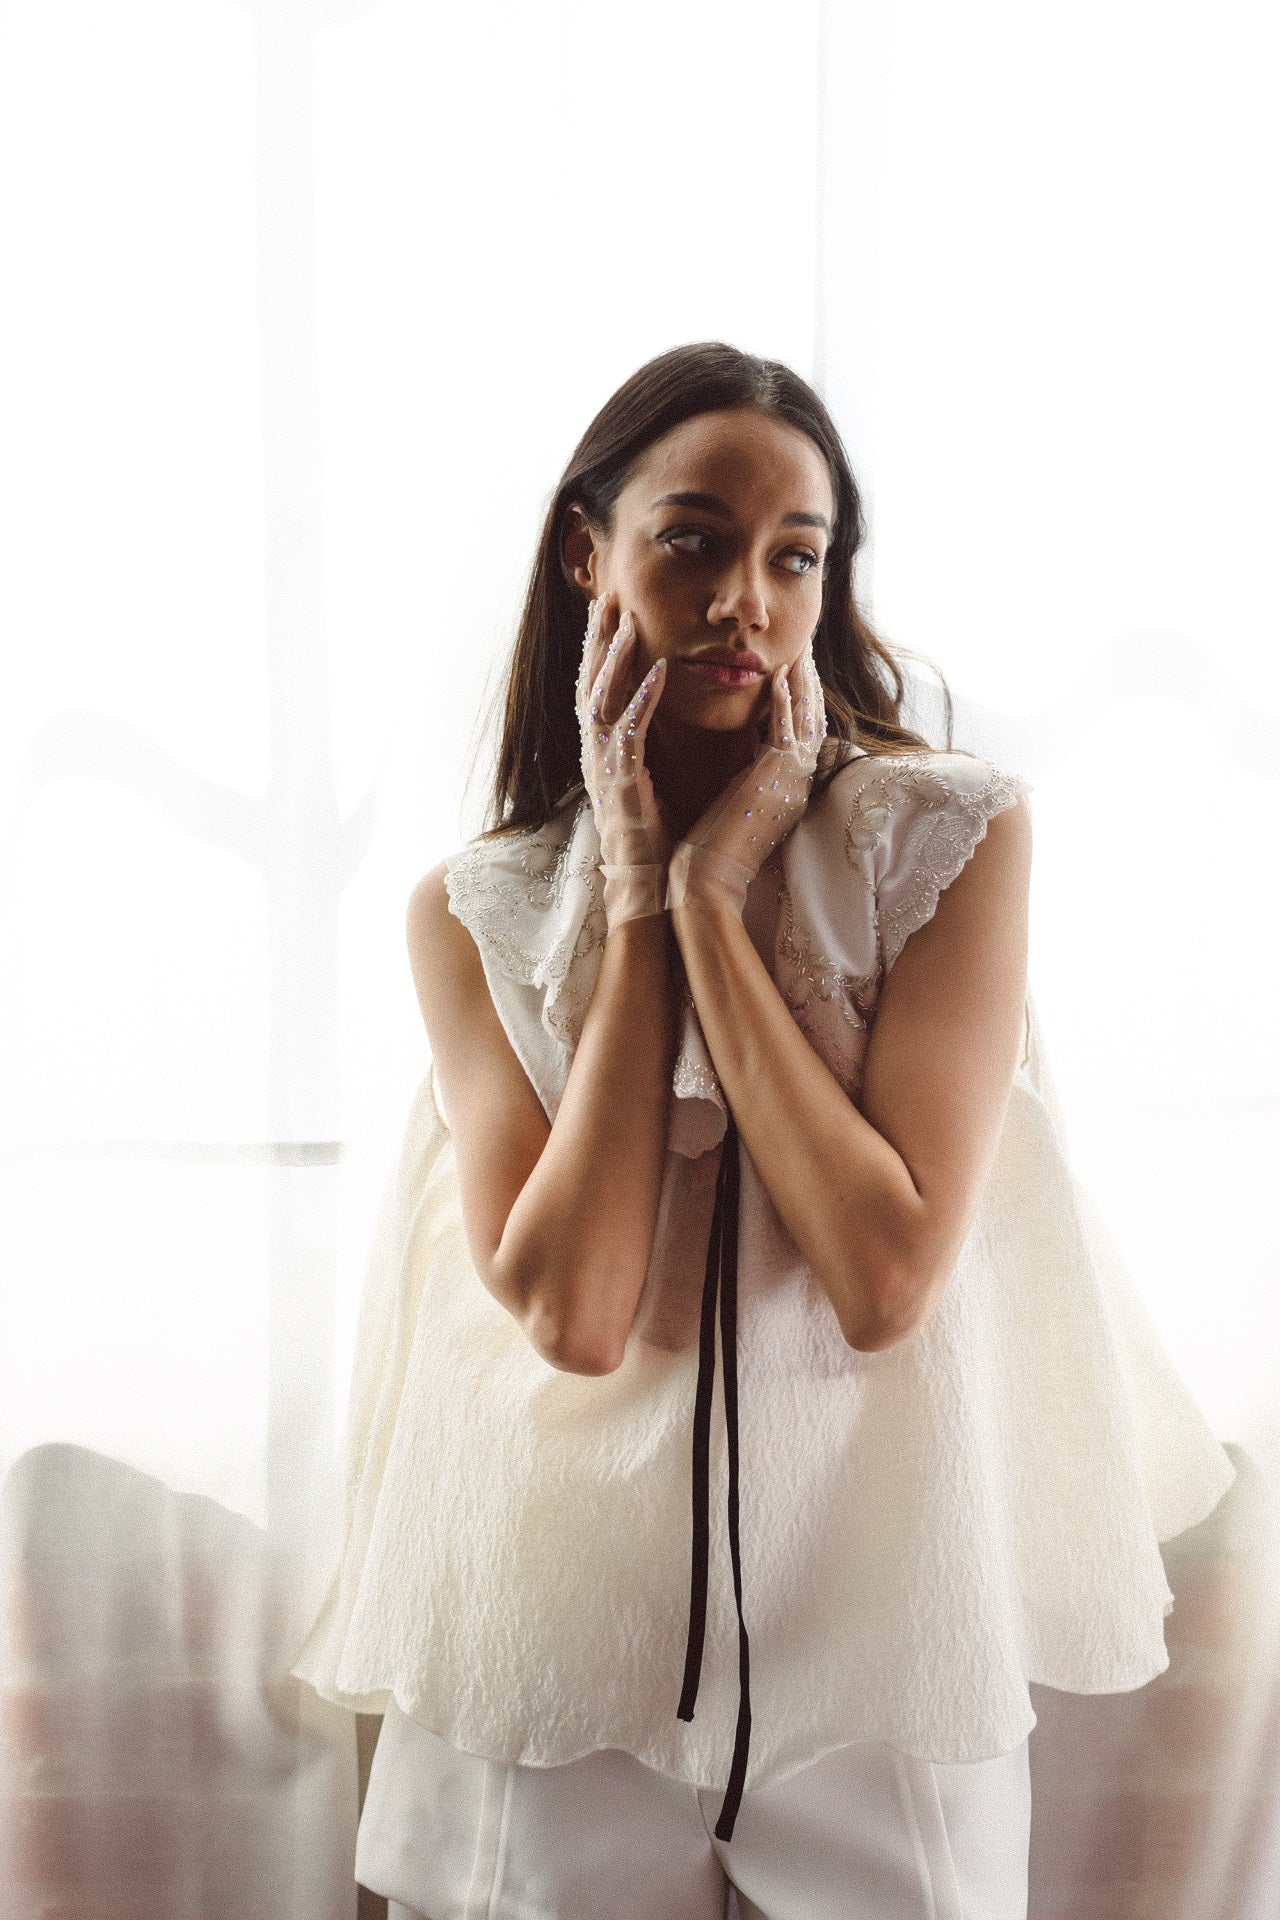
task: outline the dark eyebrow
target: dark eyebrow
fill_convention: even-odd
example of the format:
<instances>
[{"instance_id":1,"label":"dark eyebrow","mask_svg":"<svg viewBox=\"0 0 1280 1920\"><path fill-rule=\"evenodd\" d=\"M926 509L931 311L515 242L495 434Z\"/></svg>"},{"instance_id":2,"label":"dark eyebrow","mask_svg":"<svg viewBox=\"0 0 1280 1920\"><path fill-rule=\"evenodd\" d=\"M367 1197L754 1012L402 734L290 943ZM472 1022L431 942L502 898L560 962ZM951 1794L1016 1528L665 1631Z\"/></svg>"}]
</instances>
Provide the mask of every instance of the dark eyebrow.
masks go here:
<instances>
[{"instance_id":1,"label":"dark eyebrow","mask_svg":"<svg viewBox=\"0 0 1280 1920\"><path fill-rule=\"evenodd\" d=\"M652 503L652 510L667 506L685 507L706 512L725 518L733 519L732 509L727 503L715 496L695 491L678 491L666 495ZM782 517L781 524L789 526L809 526L821 529L831 538L831 528L824 516L810 513L792 513Z\"/></svg>"}]
</instances>

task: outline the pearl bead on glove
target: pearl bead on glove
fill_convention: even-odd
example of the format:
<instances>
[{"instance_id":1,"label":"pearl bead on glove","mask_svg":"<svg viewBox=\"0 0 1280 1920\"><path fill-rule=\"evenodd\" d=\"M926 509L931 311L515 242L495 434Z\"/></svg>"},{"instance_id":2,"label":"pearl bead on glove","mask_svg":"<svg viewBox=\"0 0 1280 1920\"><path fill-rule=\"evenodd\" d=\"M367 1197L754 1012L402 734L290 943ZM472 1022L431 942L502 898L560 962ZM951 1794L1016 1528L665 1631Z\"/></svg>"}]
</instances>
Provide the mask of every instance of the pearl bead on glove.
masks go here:
<instances>
[{"instance_id":1,"label":"pearl bead on glove","mask_svg":"<svg viewBox=\"0 0 1280 1920\"><path fill-rule=\"evenodd\" d=\"M631 613L624 613L610 642L603 640L609 619L603 602L591 601L575 698L582 746L581 767L600 839L607 930L631 919L664 913L670 840L643 757L644 737L665 681L666 660L657 660L615 720L607 719L625 683L622 670L634 657L637 636Z\"/></svg>"},{"instance_id":2,"label":"pearl bead on glove","mask_svg":"<svg viewBox=\"0 0 1280 1920\"><path fill-rule=\"evenodd\" d=\"M805 810L826 726L825 704L810 641L789 672L779 667L772 680L768 740L752 764L732 780L676 848L670 863L666 906L707 911L726 908L740 917L750 883L771 851L780 844Z\"/></svg>"}]
</instances>

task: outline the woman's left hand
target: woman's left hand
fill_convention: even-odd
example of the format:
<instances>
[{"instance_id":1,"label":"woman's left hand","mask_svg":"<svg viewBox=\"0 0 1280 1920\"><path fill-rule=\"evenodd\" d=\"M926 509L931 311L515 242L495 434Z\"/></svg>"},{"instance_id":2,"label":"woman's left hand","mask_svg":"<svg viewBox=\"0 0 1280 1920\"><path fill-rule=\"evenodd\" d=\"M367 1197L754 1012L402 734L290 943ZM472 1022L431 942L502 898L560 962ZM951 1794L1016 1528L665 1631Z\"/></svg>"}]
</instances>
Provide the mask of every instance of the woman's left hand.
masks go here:
<instances>
[{"instance_id":1,"label":"woman's left hand","mask_svg":"<svg viewBox=\"0 0 1280 1920\"><path fill-rule=\"evenodd\" d=\"M790 670L779 668L773 677L767 739L752 764L730 782L675 849L668 870L667 907L712 910L727 907L740 916L750 883L771 851L785 838L806 808L820 746L826 734L825 704L810 641Z\"/></svg>"}]
</instances>

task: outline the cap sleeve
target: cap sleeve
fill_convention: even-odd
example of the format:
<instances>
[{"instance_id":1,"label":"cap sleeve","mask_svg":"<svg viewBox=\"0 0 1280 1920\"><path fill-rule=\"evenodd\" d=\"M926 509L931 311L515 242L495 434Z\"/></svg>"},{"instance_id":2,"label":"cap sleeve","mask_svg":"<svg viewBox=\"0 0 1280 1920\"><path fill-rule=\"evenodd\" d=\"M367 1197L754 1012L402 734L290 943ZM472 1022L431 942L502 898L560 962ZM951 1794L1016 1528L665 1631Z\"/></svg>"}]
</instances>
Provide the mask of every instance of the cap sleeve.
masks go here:
<instances>
[{"instance_id":1,"label":"cap sleeve","mask_svg":"<svg viewBox=\"0 0 1280 1920\"><path fill-rule=\"evenodd\" d=\"M598 865L598 846L589 836L590 811L567 810L539 831L471 843L447 859L445 880L450 912L466 926L477 946L494 1006L515 1052L551 1120L556 1114L601 962L605 925Z\"/></svg>"},{"instance_id":2,"label":"cap sleeve","mask_svg":"<svg viewBox=\"0 0 1280 1920\"><path fill-rule=\"evenodd\" d=\"M881 761L876 778L862 787L876 904L879 940L885 972L892 967L909 936L932 917L942 891L955 879L985 835L990 819L1030 793L1030 784L978 757L959 752L933 753Z\"/></svg>"},{"instance_id":3,"label":"cap sleeve","mask_svg":"<svg viewBox=\"0 0 1280 1920\"><path fill-rule=\"evenodd\" d=\"M554 1122L600 971L606 934L599 838L590 804L585 798L540 829L471 843L447 860L445 880L450 912L466 926L477 946L494 1006L507 1036L548 1117ZM685 1157L698 1157L719 1143L726 1129L726 1105L685 981L681 1023L669 1103L668 1146Z\"/></svg>"}]
</instances>

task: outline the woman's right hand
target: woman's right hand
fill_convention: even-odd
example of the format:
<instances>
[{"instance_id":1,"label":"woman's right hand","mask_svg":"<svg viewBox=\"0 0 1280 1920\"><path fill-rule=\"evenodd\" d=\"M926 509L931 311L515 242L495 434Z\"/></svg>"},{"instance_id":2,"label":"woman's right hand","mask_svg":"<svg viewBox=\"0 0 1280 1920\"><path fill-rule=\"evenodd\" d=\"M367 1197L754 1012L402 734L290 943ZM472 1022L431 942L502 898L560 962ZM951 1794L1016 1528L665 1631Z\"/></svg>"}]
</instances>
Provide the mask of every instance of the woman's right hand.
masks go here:
<instances>
[{"instance_id":1,"label":"woman's right hand","mask_svg":"<svg viewBox=\"0 0 1280 1920\"><path fill-rule=\"evenodd\" d=\"M607 929L629 919L664 913L672 839L664 823L643 754L645 734L665 682L666 659L660 659L632 690L637 642L634 621L629 611L621 615L613 595L591 601L576 692L584 783L590 799L600 839Z\"/></svg>"}]
</instances>

